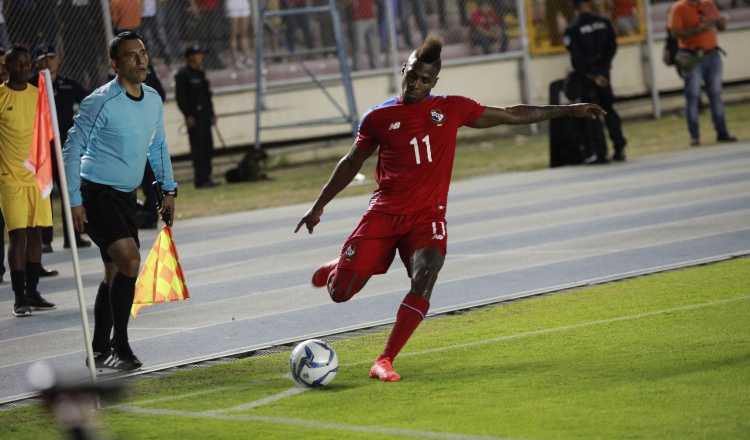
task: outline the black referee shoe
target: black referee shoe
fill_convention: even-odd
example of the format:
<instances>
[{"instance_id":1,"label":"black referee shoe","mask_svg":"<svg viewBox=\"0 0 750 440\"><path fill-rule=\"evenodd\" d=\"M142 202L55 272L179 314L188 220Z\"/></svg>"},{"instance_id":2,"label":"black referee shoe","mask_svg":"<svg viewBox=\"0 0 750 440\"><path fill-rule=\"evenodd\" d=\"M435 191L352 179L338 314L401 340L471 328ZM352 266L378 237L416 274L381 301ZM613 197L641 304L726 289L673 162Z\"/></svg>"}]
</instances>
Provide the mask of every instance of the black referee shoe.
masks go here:
<instances>
[{"instance_id":1,"label":"black referee shoe","mask_svg":"<svg viewBox=\"0 0 750 440\"><path fill-rule=\"evenodd\" d=\"M135 356L130 347L128 342L123 342L113 347L111 356L107 363L111 368L124 372L133 372L141 369L142 365L139 359Z\"/></svg>"},{"instance_id":2,"label":"black referee shoe","mask_svg":"<svg viewBox=\"0 0 750 440\"><path fill-rule=\"evenodd\" d=\"M111 361L111 350L104 352L94 352L94 360L95 368L100 371L111 369L116 369L112 367L108 361ZM88 368L89 364L88 357L86 359L86 367Z\"/></svg>"}]
</instances>

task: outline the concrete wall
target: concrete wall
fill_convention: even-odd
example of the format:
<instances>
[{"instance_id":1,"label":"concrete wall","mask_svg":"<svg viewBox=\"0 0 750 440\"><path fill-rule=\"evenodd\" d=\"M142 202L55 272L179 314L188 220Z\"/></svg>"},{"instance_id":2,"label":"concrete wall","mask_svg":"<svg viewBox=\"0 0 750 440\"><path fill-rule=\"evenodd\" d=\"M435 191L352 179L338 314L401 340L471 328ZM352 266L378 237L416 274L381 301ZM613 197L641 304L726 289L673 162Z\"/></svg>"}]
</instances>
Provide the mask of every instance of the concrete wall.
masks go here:
<instances>
[{"instance_id":1,"label":"concrete wall","mask_svg":"<svg viewBox=\"0 0 750 440\"><path fill-rule=\"evenodd\" d=\"M444 66L434 93L456 94L470 97L488 105L506 106L523 102L521 63L519 59L502 58L493 60L475 59ZM262 115L262 126L341 116L339 112L317 88L293 93L270 95L266 98L266 110ZM219 129L227 146L254 144L254 89L215 94L214 102L219 118ZM638 43L620 47L613 66L612 79L615 94L622 97L649 94L647 47ZM746 56L750 39L750 29L738 29L719 34L719 42L729 55L724 60L724 81L750 80L750 59ZM550 82L563 78L571 68L568 55L564 54L532 57L531 66L532 91L535 104L546 104L548 100L548 87ZM356 75L353 82L358 113L362 115L366 110L394 96L392 73ZM171 155L188 154L189 146L182 116L173 100L165 104L165 127ZM264 131L261 138L265 142L298 139L348 132L349 128L347 124ZM662 41L656 41L655 46L657 84L661 92L682 89L682 82L673 69L661 63ZM344 109L346 105L343 87L335 86L328 91ZM335 83L338 79L330 79L328 83Z\"/></svg>"}]
</instances>

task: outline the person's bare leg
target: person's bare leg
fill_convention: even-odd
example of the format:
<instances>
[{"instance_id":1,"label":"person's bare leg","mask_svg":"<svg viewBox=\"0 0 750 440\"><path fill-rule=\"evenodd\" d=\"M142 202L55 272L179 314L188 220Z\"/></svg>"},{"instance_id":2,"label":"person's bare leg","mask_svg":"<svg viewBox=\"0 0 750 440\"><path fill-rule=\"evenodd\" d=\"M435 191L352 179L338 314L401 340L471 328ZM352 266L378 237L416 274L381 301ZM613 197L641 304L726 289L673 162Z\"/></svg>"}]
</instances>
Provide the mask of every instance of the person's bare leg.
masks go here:
<instances>
[{"instance_id":1,"label":"person's bare leg","mask_svg":"<svg viewBox=\"0 0 750 440\"><path fill-rule=\"evenodd\" d=\"M240 21L241 45L244 55L246 64L250 64L251 60L250 41L249 32L250 34L250 17L243 17L239 19Z\"/></svg>"}]
</instances>

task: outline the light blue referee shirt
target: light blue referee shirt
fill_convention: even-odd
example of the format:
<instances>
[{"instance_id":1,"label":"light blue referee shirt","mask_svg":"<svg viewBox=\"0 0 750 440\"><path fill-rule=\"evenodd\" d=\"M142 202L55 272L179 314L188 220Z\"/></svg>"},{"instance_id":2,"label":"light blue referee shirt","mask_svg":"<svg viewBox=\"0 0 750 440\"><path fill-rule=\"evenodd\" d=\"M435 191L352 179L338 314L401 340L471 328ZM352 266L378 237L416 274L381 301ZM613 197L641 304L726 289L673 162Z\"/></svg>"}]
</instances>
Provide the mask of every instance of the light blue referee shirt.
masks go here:
<instances>
[{"instance_id":1,"label":"light blue referee shirt","mask_svg":"<svg viewBox=\"0 0 750 440\"><path fill-rule=\"evenodd\" d=\"M150 163L156 177L166 191L176 188L164 133L162 100L153 88L143 85L140 99L129 96L116 78L99 88L81 102L78 114L74 119L74 126L68 131L68 138L63 148L63 154L71 206L82 205L80 178L96 183L110 186L122 192L131 192L141 185L147 158Z\"/></svg>"}]
</instances>

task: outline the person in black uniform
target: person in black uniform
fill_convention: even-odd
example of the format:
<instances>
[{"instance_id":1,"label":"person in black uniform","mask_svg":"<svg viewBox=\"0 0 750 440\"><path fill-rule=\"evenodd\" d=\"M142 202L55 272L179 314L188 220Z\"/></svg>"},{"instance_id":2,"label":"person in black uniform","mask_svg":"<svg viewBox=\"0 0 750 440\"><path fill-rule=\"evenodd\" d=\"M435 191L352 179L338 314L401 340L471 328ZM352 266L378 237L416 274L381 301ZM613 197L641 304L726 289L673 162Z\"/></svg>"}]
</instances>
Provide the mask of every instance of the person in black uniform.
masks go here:
<instances>
[{"instance_id":1,"label":"person in black uniform","mask_svg":"<svg viewBox=\"0 0 750 440\"><path fill-rule=\"evenodd\" d=\"M624 161L626 141L622 133L620 117L613 108L614 97L610 83L610 75L611 63L617 51L616 36L610 20L592 13L589 0L572 0L578 16L566 27L563 42L571 56L571 60L581 87L581 101L599 104L606 112L604 118L610 138L614 145L614 154L612 158L616 161ZM587 120L585 124L587 141L594 154L584 161L590 164L601 164L610 162L603 130L599 120Z\"/></svg>"},{"instance_id":2,"label":"person in black uniform","mask_svg":"<svg viewBox=\"0 0 750 440\"><path fill-rule=\"evenodd\" d=\"M105 54L101 43L106 41L103 16L100 0L58 0L57 5L57 14L63 42L63 72L79 79L87 88L94 89L100 84L103 76L100 68L102 59Z\"/></svg>"},{"instance_id":3,"label":"person in black uniform","mask_svg":"<svg viewBox=\"0 0 750 440\"><path fill-rule=\"evenodd\" d=\"M68 130L73 126L74 108L75 104L79 104L90 92L77 81L57 71L60 65L56 48L52 45L45 42L36 47L33 57L36 61L37 68L36 73L29 76L29 83L38 87L38 72L45 69L49 69L53 88L61 145L67 140ZM43 228L42 240L44 253L52 252L53 227ZM52 144L52 160L53 180L59 189L60 183L57 164L57 158L54 152L54 144ZM82 248L91 247L91 242L82 238L80 231L75 231L75 236L77 247ZM70 248L70 243L67 232L66 219L63 214L62 218L64 241L64 248ZM49 271L43 268L41 276L48 276Z\"/></svg>"},{"instance_id":4,"label":"person in black uniform","mask_svg":"<svg viewBox=\"0 0 750 440\"><path fill-rule=\"evenodd\" d=\"M194 170L194 183L196 188L206 188L218 185L211 177L212 168L211 163L214 148L211 127L217 123L212 103L210 85L202 68L204 52L199 45L193 45L184 52L188 63L175 75L176 91L176 98L179 108L184 115L189 137L191 153Z\"/></svg>"}]
</instances>

